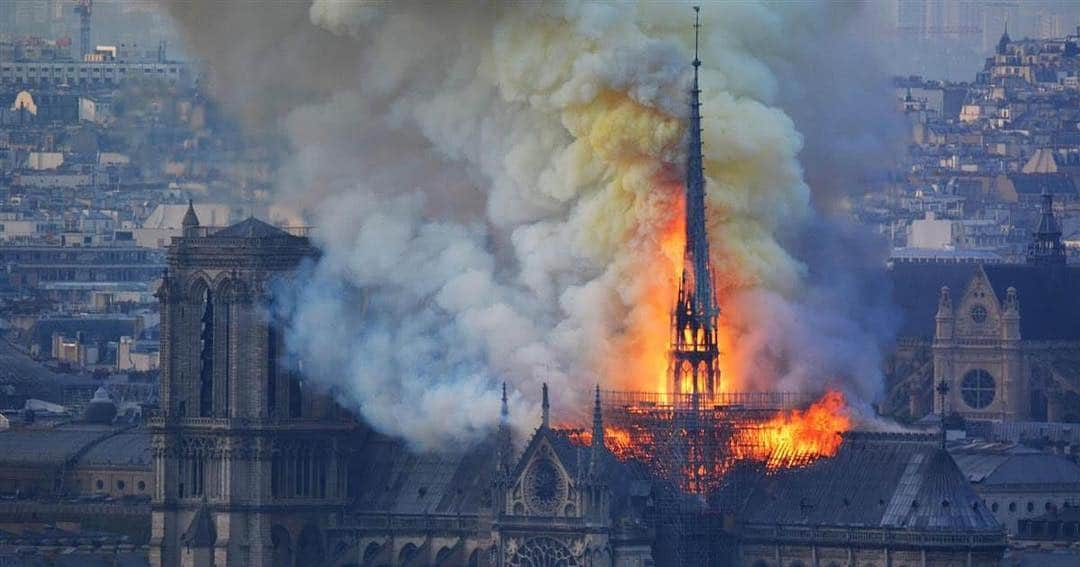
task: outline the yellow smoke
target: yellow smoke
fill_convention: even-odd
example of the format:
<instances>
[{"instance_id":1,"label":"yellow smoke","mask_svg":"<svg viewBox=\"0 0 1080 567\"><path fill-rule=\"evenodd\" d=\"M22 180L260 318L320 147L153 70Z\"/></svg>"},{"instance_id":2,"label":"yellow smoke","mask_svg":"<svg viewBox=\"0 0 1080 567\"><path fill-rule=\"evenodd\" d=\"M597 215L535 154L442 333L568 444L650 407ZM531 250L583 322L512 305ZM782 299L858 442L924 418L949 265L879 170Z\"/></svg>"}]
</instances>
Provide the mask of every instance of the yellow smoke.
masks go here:
<instances>
[{"instance_id":1,"label":"yellow smoke","mask_svg":"<svg viewBox=\"0 0 1080 567\"><path fill-rule=\"evenodd\" d=\"M610 388L666 390L670 310L682 264L683 242L682 180L685 155L685 106L667 109L637 100L633 91L641 82L629 81L624 85L574 80L574 62L586 61L590 53L610 48L608 36L583 27L574 8L571 16L537 10L511 14L496 29L498 85L508 99L527 101L539 108L554 106L573 141L568 175L582 183L571 221L576 227L578 252L607 267L603 280L619 292L611 313L624 317L609 329L607 340L591 349L591 364ZM776 230L808 213L808 193L795 157L802 143L790 119L781 111L751 97L734 95L719 86L725 78L706 61L702 77L709 225L712 254L723 317L722 341L727 350L735 350L745 321L724 299L742 290L761 285L785 293L797 286L802 269L775 239ZM734 367L738 358L729 356L721 361L723 389L739 389L744 370ZM641 32L614 25L606 33L632 34ZM685 43L691 41L685 25L676 38ZM658 27L656 33L671 34Z\"/></svg>"}]
</instances>

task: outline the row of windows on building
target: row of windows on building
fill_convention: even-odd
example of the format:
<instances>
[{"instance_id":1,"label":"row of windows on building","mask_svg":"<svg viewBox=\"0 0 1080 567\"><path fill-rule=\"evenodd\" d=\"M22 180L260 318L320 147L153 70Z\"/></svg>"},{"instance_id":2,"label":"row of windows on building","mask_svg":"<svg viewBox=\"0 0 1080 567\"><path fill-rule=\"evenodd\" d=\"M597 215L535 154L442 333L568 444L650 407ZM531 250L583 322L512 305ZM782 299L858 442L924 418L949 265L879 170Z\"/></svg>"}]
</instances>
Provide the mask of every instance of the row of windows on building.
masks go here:
<instances>
[{"instance_id":1,"label":"row of windows on building","mask_svg":"<svg viewBox=\"0 0 1080 567\"><path fill-rule=\"evenodd\" d=\"M329 469L329 462L324 449L311 448L292 453L288 455L276 454L271 459L271 496L281 498L326 498Z\"/></svg>"},{"instance_id":2,"label":"row of windows on building","mask_svg":"<svg viewBox=\"0 0 1080 567\"><path fill-rule=\"evenodd\" d=\"M94 490L99 491L106 491L106 484L105 480L99 478L94 481ZM128 483L124 480L116 480L115 485L115 489L120 492L124 492L128 490ZM140 480L135 483L135 488L138 493L145 493L147 486L145 481Z\"/></svg>"},{"instance_id":3,"label":"row of windows on building","mask_svg":"<svg viewBox=\"0 0 1080 567\"><path fill-rule=\"evenodd\" d=\"M1047 500L1042 507L1042 511L1047 512L1055 511L1059 509L1058 505ZM1032 501L1028 501L1025 506L1026 513L1035 513L1037 508L1036 503ZM1014 501L1008 504L1007 508L1009 513L1016 513L1018 508L1018 503ZM991 511L995 513L999 512L1000 506L998 502L993 502L991 505ZM1061 504L1059 508L1068 509L1072 507L1071 503L1066 501Z\"/></svg>"},{"instance_id":4,"label":"row of windows on building","mask_svg":"<svg viewBox=\"0 0 1080 567\"><path fill-rule=\"evenodd\" d=\"M271 496L278 498L306 498L317 499L328 498L329 474L335 474L338 486L344 486L346 472L344 463L339 461L335 470L331 472L331 464L326 447L314 447L285 454L278 453L272 456L270 466ZM182 498L219 498L224 496L225 466L221 459L193 456L181 458L179 467L180 481L177 485L177 497ZM104 480L97 481L97 490L104 490ZM144 481L138 481L139 492L146 489ZM124 490L124 481L118 481L117 490Z\"/></svg>"},{"instance_id":5,"label":"row of windows on building","mask_svg":"<svg viewBox=\"0 0 1080 567\"><path fill-rule=\"evenodd\" d=\"M145 74L153 73L162 74L176 74L180 72L180 66L159 66L155 67L133 66L120 66L114 65L101 67L97 66L77 66L53 66L32 67L18 66L6 66L0 67L0 71L5 77L10 74L36 75L40 72L44 76L48 75L73 74L77 73L81 75L94 74L127 74L129 70L133 73L141 72Z\"/></svg>"}]
</instances>

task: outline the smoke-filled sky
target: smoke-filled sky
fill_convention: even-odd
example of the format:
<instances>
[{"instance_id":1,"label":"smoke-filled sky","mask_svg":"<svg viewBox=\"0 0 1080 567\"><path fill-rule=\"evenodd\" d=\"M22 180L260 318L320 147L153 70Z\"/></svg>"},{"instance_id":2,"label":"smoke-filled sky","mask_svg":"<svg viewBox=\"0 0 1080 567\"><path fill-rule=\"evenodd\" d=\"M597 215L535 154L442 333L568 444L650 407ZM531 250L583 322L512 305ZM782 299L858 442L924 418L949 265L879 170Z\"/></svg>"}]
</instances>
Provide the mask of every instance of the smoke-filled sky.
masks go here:
<instances>
[{"instance_id":1,"label":"smoke-filled sky","mask_svg":"<svg viewBox=\"0 0 1080 567\"><path fill-rule=\"evenodd\" d=\"M193 52L208 63L212 92L255 133L284 135L293 151L278 173L277 204L315 225L324 256L283 290L293 322L288 342L313 381L328 387L376 428L424 448L458 446L482 435L497 421L499 382L510 383L513 421L523 431L536 425L541 382L550 382L556 419L574 419L584 412L594 383L606 389L665 389L668 316L682 259L681 204L693 13L685 3L374 3L334 0L258 4L183 1L167 5ZM843 390L861 411L881 394L880 357L894 329L882 272L884 245L831 213L844 196L860 191L859 178L894 152L890 91L870 45L857 35L863 15L855 5L737 2L706 5L702 10L702 94L710 240L722 311L722 386L724 390Z\"/></svg>"}]
</instances>

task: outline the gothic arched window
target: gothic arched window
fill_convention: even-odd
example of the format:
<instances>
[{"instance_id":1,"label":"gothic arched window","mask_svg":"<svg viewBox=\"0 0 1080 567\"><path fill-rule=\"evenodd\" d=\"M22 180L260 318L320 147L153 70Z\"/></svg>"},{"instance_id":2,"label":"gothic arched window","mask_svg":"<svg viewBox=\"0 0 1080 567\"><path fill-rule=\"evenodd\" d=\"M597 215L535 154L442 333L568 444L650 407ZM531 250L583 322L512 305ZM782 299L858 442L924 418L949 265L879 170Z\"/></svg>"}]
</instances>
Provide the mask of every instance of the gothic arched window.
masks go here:
<instances>
[{"instance_id":1,"label":"gothic arched window","mask_svg":"<svg viewBox=\"0 0 1080 567\"><path fill-rule=\"evenodd\" d=\"M271 564L275 567L291 567L293 563L293 553L290 535L286 528L280 525L274 525L271 530L271 549L272 557Z\"/></svg>"},{"instance_id":2,"label":"gothic arched window","mask_svg":"<svg viewBox=\"0 0 1080 567\"><path fill-rule=\"evenodd\" d=\"M983 409L990 405L993 401L995 397L995 382L990 373L983 369L974 369L969 371L964 375L961 386L961 394L965 404L974 409Z\"/></svg>"},{"instance_id":3,"label":"gothic arched window","mask_svg":"<svg viewBox=\"0 0 1080 567\"><path fill-rule=\"evenodd\" d=\"M564 567L579 567L580 564L566 545L550 537L535 537L528 540L518 547L514 555L507 564L510 567L526 567L541 566Z\"/></svg>"},{"instance_id":4,"label":"gothic arched window","mask_svg":"<svg viewBox=\"0 0 1080 567\"><path fill-rule=\"evenodd\" d=\"M201 417L209 417L213 415L214 329L214 305L212 293L207 289L203 297L203 305L201 321L200 344L200 398L199 411Z\"/></svg>"}]
</instances>

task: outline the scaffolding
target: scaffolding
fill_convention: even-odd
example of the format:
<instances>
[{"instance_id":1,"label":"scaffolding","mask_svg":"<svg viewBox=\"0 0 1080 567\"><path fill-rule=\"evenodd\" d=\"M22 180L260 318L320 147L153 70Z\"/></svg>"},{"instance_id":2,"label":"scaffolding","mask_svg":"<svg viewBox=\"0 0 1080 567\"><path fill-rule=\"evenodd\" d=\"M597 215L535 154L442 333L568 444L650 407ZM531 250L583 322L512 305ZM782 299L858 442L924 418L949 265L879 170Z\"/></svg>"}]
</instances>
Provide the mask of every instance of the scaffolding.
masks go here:
<instances>
[{"instance_id":1,"label":"scaffolding","mask_svg":"<svg viewBox=\"0 0 1080 567\"><path fill-rule=\"evenodd\" d=\"M680 394L606 391L600 393L605 426L619 433L605 436L605 442L619 458L636 460L645 464L655 477L653 497L658 561L665 565L724 566L733 558L731 530L737 512L748 495L748 486L766 472L770 455L759 445L761 436L754 433L781 411L804 408L814 401L812 396L793 393L744 393Z\"/></svg>"}]
</instances>

